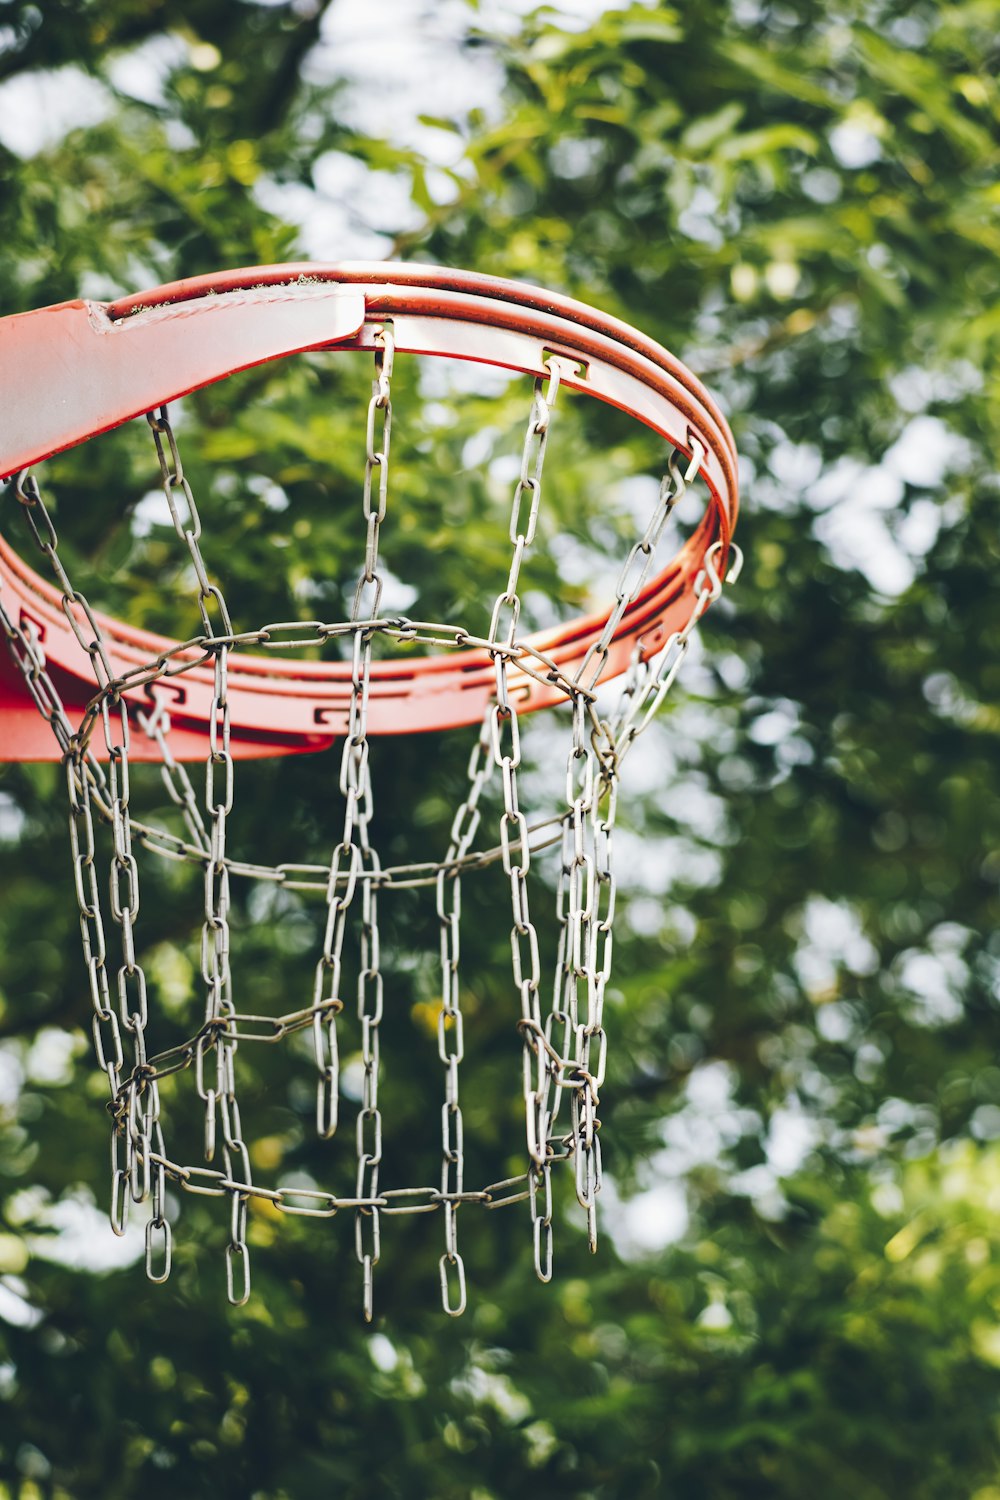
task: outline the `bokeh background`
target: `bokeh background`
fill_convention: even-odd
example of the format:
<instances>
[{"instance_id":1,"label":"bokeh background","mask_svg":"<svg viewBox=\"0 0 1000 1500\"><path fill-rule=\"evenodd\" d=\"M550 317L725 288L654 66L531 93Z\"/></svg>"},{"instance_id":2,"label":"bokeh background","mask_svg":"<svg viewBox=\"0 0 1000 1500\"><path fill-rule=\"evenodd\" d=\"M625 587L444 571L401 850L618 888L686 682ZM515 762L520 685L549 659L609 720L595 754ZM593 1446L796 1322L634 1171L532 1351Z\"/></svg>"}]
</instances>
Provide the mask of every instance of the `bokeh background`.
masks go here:
<instances>
[{"instance_id":1,"label":"bokeh background","mask_svg":"<svg viewBox=\"0 0 1000 1500\"><path fill-rule=\"evenodd\" d=\"M527 1213L461 1211L470 1311L450 1321L438 1307L439 1215L385 1223L373 1329L363 1327L352 1224L250 1212L254 1296L235 1311L224 1300L227 1217L212 1200L174 1195L175 1273L163 1288L144 1280L141 1215L121 1241L107 1228L106 1082L93 1063L58 766L0 766L0 1496L31 1500L205 1497L498 1500L513 1496L1000 1500L1000 1101L997 904L1000 863L997 408L1000 287L998 16L993 0L928 3L707 0L688 5L370 0L191 0L185 7L146 0L0 3L0 312L11 313L80 295L103 299L220 268L298 258L423 260L520 278L575 295L638 325L690 363L720 397L742 451L744 575L710 613L677 689L625 775L599 1252L591 1258L568 1182L557 1192L555 1280L535 1281ZM366 369L312 355L188 400L178 431L237 622L343 615L357 576ZM474 615L502 573L510 483L530 392L517 382L421 372L402 382L385 557L396 607L452 621ZM195 633L143 423L40 468L75 573L94 599L155 627ZM599 599L664 466L662 446L626 418L570 401L561 408L529 607L544 621ZM470 1176L522 1171L519 1054L502 879L470 883L464 945ZM390 1165L433 1182L440 1121L434 907L413 896L385 917L384 1104ZM386 740L373 748L377 836L386 858L433 858L461 795L469 735ZM335 759L240 767L238 838L261 859L322 858L339 826ZM169 1041L198 1011L199 874L146 858L138 936L155 1022ZM314 903L250 890L234 896L242 1010L281 1013L308 992L322 915ZM308 1057L254 1057L246 1047L245 1133L260 1178L327 1181L332 1163L311 1144ZM526 779L543 803L566 736L558 715L525 731ZM196 1097L178 1081L169 1106L194 1143ZM345 1109L357 1099L357 1058L346 1057ZM3 535L26 535L5 493Z\"/></svg>"}]
</instances>

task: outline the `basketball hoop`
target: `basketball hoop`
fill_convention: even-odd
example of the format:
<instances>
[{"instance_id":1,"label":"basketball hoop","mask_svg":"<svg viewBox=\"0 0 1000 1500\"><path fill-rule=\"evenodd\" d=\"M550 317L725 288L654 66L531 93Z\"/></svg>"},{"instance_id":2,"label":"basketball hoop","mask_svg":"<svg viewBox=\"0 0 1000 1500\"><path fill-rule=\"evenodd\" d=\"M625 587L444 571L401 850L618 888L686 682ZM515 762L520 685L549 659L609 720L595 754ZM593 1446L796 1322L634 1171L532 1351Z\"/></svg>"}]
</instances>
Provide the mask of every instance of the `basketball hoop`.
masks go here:
<instances>
[{"instance_id":1,"label":"basketball hoop","mask_svg":"<svg viewBox=\"0 0 1000 1500\"><path fill-rule=\"evenodd\" d=\"M78 301L0 320L4 421L0 465L54 581L41 578L8 540L0 540L0 619L11 653L0 673L0 758L61 761L66 769L74 873L98 1062L109 1078L112 1116L112 1227L123 1233L130 1201L153 1204L146 1228L146 1271L155 1282L170 1275L172 1231L165 1212L166 1185L229 1199L231 1229L226 1261L229 1299L238 1305L250 1294L247 1205L255 1197L285 1213L332 1217L351 1210L369 1320L383 1215L441 1211L445 1230L439 1273L443 1309L454 1316L466 1307L465 1267L456 1242L459 1207L529 1202L537 1275L552 1276L552 1165L569 1160L593 1249L601 1171L598 1107L607 1054L602 1005L611 969L614 882L612 842L620 764L669 691L701 616L737 571L735 451L729 429L709 394L679 361L636 330L570 299L498 279L417 265L256 267L172 284L107 305ZM252 366L315 350L364 352L375 364L363 439L363 556L348 620L264 622L235 630L221 585L202 551L202 520L184 468L167 403ZM393 382L408 354L496 366L533 381L509 524L510 561L487 624L425 622L383 610L378 546L388 514ZM621 408L665 439L670 455L652 514L623 559L613 602L602 612L522 633L520 573L537 531L547 439L563 389ZM96 610L70 580L34 465L137 417L144 420L176 536L195 579L201 632L183 641L158 635ZM420 883L434 888L440 936L438 1051L444 1074L440 1187L383 1186L378 1029L383 1013L378 907L381 894ZM459 939L462 878L489 863L502 865L512 899L511 964L523 1063L526 1165L524 1174L470 1192L465 1186L459 1067L464 1055ZM344 1008L344 937L350 924L360 945L356 989L363 1069L353 1194L255 1183L240 1121L235 1060L238 1046L312 1032L318 1136L336 1133L340 1103L338 1019ZM344 832L326 866L257 864L235 856L226 842L239 759L328 750L338 742ZM373 841L369 736L449 729L480 725L447 848L432 862L384 869ZM183 1044L154 1053L139 944L139 849L199 867L205 888L201 943L205 1020ZM322 893L327 908L311 997L284 1015L249 1015L237 1006L228 937L232 878ZM521 715L562 704L570 710L565 804L548 821L528 826L519 785ZM557 897L558 947L550 1003L542 1005L539 947L528 900L530 860L555 829L562 848ZM183 1165L168 1154L160 1112L160 1080L191 1068L204 1111L204 1166ZM183 836L140 817L130 793L129 766L154 761L185 826ZM676 555L663 563L655 553L671 509L698 478L708 494L702 519ZM98 822L110 829L111 916L121 935L121 963L111 961L97 875ZM475 848L484 788L495 775L504 805L492 846ZM280 654L340 642L345 659L313 661ZM185 767L203 761L206 795L199 801ZM616 708L602 709L605 684L624 678ZM374 640L406 649L374 660Z\"/></svg>"}]
</instances>

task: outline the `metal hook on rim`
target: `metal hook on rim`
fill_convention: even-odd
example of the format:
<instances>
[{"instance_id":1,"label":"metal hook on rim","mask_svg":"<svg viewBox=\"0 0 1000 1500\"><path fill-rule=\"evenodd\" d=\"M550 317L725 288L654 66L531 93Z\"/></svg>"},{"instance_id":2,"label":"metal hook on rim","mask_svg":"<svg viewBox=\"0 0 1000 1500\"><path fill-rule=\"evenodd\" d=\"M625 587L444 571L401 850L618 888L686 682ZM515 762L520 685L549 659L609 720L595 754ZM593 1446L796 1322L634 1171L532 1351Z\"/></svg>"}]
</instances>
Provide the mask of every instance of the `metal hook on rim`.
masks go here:
<instances>
[{"instance_id":1,"label":"metal hook on rim","mask_svg":"<svg viewBox=\"0 0 1000 1500\"><path fill-rule=\"evenodd\" d=\"M685 486L693 482L700 472L707 451L706 446L697 435L689 429L688 436L689 444L692 450L692 456L683 477ZM677 494L676 499L682 498Z\"/></svg>"},{"instance_id":2,"label":"metal hook on rim","mask_svg":"<svg viewBox=\"0 0 1000 1500\"><path fill-rule=\"evenodd\" d=\"M720 577L715 564L716 559L722 551L724 544L722 540L718 540L709 547L704 556L701 570L696 581L696 591L701 593L707 582L709 599L711 603L720 598L723 586L733 585L741 575L744 559L742 549L734 542L729 544L730 560L729 566L724 577Z\"/></svg>"}]
</instances>

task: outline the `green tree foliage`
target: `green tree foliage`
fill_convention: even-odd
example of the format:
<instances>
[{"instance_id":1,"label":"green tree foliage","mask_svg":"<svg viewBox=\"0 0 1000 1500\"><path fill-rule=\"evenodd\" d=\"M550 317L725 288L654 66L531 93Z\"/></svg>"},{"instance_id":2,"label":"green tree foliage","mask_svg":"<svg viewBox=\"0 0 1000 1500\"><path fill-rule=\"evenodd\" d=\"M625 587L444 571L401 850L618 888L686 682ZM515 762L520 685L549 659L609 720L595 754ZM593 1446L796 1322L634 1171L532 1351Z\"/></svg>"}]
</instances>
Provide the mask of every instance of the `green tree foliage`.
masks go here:
<instances>
[{"instance_id":1,"label":"green tree foliage","mask_svg":"<svg viewBox=\"0 0 1000 1500\"><path fill-rule=\"evenodd\" d=\"M95 119L0 161L0 312L140 290L166 279L298 256L298 232L272 206L312 190L322 158L337 151L403 183L421 221L396 236L397 255L515 276L580 296L642 327L691 364L721 398L743 454L742 580L704 622L704 643L624 786L623 870L604 1120L608 1182L596 1260L562 1183L554 1284L536 1284L526 1214L461 1212L471 1311L454 1324L437 1310L438 1215L386 1221L375 1334L362 1330L352 1225L251 1213L255 1295L243 1310L224 1304L225 1215L212 1200L183 1195L171 1282L148 1288L137 1263L115 1269L92 1200L105 1201L105 1083L92 1064L58 767L0 769L0 1033L0 1476L0 1493L21 1497L350 1497L663 1496L979 1500L1000 1498L997 1206L1000 1196L996 909L1000 861L996 569L1000 256L996 6L736 0L610 8L580 29L547 8L496 35L490 13L469 7L467 48L505 78L502 108L427 120L456 141L445 192L418 152L344 124L341 82L308 65L329 6L198 1L183 10L129 0L37 5L0 5L0 78L90 79ZM238 622L344 614L354 587L367 367L312 355L202 392L184 407L184 454ZM431 389L400 381L386 559L424 616L453 622L485 607L505 556L507 478L526 413L524 386ZM148 436L135 425L41 469L73 573L97 602L151 628L191 635L198 625L169 532L146 501L156 478ZM648 434L616 412L561 399L554 478L532 573L538 619L585 608L602 579L597 559L629 545L632 497L654 484L665 457ZM435 911L416 895L385 910L387 1173L433 1180L442 1078L435 1050ZM519 1170L518 1057L502 881L469 882L465 931L469 1166L486 1181ZM373 748L377 837L385 859L434 857L461 796L469 735L384 740ZM330 756L239 767L236 836L262 860L325 859L342 817ZM161 1045L181 1039L198 1011L199 871L145 858L139 940ZM247 1011L282 1013L308 988L323 913L314 901L234 894L234 945ZM258 1176L329 1178L292 1065L245 1047L248 1143ZM196 1095L186 1074L163 1085L184 1148L197 1160ZM555 726L524 737L538 786L564 749ZM122 65L153 47L163 86L138 98Z\"/></svg>"}]
</instances>

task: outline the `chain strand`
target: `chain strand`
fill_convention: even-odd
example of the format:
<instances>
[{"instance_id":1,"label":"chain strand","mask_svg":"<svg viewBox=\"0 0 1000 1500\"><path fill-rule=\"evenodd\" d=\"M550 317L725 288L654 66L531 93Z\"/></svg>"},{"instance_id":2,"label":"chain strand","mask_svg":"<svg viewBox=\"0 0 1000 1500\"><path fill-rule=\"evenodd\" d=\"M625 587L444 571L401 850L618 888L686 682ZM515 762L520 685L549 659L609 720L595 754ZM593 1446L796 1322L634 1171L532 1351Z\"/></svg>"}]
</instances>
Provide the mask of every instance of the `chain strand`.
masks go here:
<instances>
[{"instance_id":1,"label":"chain strand","mask_svg":"<svg viewBox=\"0 0 1000 1500\"><path fill-rule=\"evenodd\" d=\"M445 1070L445 1101L442 1111L442 1148L441 1193L445 1201L445 1248L438 1265L443 1310L450 1316L460 1316L466 1308L466 1284L464 1262L457 1248L457 1212L463 1197L464 1165L464 1122L459 1100L459 1066L464 1056L464 1032L459 971L460 954L461 866L480 824L479 800L492 771L492 706L486 713L468 764L468 792L453 818L445 861L436 875L436 910L440 928L440 952L442 976L442 1004L438 1016L438 1053Z\"/></svg>"},{"instance_id":2,"label":"chain strand","mask_svg":"<svg viewBox=\"0 0 1000 1500\"><path fill-rule=\"evenodd\" d=\"M513 979L521 1001L522 1064L527 1148L530 1160L529 1185L536 1275L546 1282L552 1275L552 1242L551 1165L547 1154L548 1120L546 1106L548 1059L535 1040L542 1029L539 1002L540 963L537 931L530 916L527 878L531 862L526 820L520 806L518 776L521 759L519 720L515 701L510 692L508 655L495 651L496 699L487 716L494 762L501 774L504 809L499 822L503 867L510 884L513 923L510 934ZM543 468L553 410L563 375L576 367L554 355L547 360L548 382L537 378L524 440L520 470L512 501L509 530L513 552L506 588L495 598L487 640L510 647L515 638L522 604L517 589L524 556L534 537L541 503ZM542 1206L539 1210L539 1186L542 1190Z\"/></svg>"},{"instance_id":3,"label":"chain strand","mask_svg":"<svg viewBox=\"0 0 1000 1500\"><path fill-rule=\"evenodd\" d=\"M392 411L391 390L394 350L391 326L385 324L375 331L374 376L366 423L366 447L362 507L366 528L365 562L356 585L351 614L354 629L350 709L341 762L340 790L345 799L344 833L331 867L327 932L333 942L324 947L323 963L339 973L346 912L354 896L358 874L376 877L380 871L379 856L370 841L369 826L373 810L367 721L374 629L357 627L378 617L383 585L378 568L381 525L386 516ZM363 1074L361 1107L356 1121L357 1199L377 1200L382 1152L382 1118L378 1099L380 1060L379 1028L383 1012L383 980L380 969L377 883L371 877L362 882L360 960L356 1004L361 1025ZM355 1253L362 1270L364 1318L370 1322L373 1316L373 1271L380 1258L380 1212L378 1207L358 1206L355 1217ZM329 1050L319 1087L326 1092L327 1121L322 1121L323 1105L318 1105L318 1118L331 1134L330 1118L335 1122L336 1059L335 1010L326 1022ZM342 892L336 890L335 868L344 857L352 874Z\"/></svg>"},{"instance_id":4,"label":"chain strand","mask_svg":"<svg viewBox=\"0 0 1000 1500\"><path fill-rule=\"evenodd\" d=\"M15 478L14 491L38 547L50 565L61 591L60 605L81 647L89 658L101 693L100 719L109 767L105 775L71 730L67 716L47 672L41 640L35 627L18 630L5 614L4 627L10 639L12 626L25 677L43 714L53 726L64 754L70 807L69 830L82 943L93 1005L92 1032L99 1067L107 1073L113 1100L119 1094L124 1057L121 1029L131 1034L135 1078L142 1078L148 1065L145 1032L148 1019L146 975L136 956L135 926L139 911L139 878L132 840L129 767L130 729L127 705L115 687L109 655L100 626L86 597L72 586L58 552L58 535L34 475L24 470ZM155 1079L148 1088L134 1087L131 1102L118 1128L124 1130L125 1160L120 1164L116 1148L113 1160L111 1222L118 1233L124 1232L129 1200L143 1204L150 1194L149 1160L151 1131L159 1131L159 1104ZM96 854L90 790L99 785L111 824L113 848L109 892L111 915L120 931L122 961L116 972L118 1015L111 1004L107 943L95 869Z\"/></svg>"}]
</instances>

